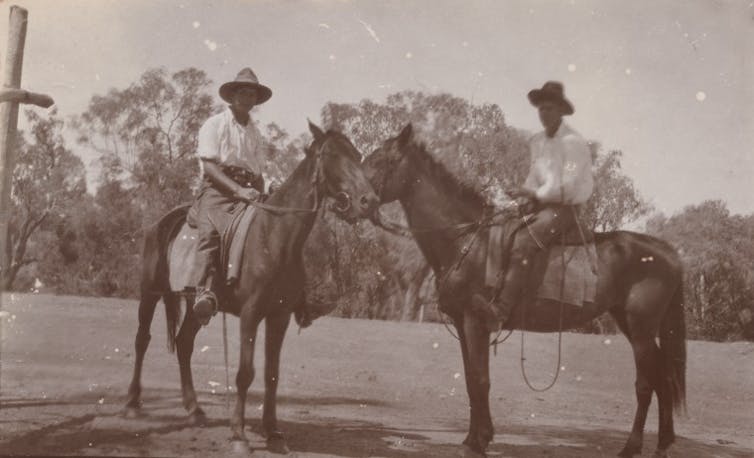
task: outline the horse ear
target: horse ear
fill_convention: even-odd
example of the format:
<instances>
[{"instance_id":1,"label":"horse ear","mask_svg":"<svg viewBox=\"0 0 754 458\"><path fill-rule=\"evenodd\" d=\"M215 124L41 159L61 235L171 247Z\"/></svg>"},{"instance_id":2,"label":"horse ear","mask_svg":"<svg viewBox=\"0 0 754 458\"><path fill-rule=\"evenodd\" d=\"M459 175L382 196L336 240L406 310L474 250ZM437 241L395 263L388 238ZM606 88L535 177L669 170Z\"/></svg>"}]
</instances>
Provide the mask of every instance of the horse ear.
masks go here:
<instances>
[{"instance_id":1,"label":"horse ear","mask_svg":"<svg viewBox=\"0 0 754 458\"><path fill-rule=\"evenodd\" d=\"M400 133L397 138L398 144L402 147L406 145L412 140L413 136L413 128L411 123L408 123L403 129Z\"/></svg>"},{"instance_id":2,"label":"horse ear","mask_svg":"<svg viewBox=\"0 0 754 458\"><path fill-rule=\"evenodd\" d=\"M312 134L314 137L315 141L319 140L325 136L324 132L317 126L309 120L307 120L308 122L309 129Z\"/></svg>"}]
</instances>

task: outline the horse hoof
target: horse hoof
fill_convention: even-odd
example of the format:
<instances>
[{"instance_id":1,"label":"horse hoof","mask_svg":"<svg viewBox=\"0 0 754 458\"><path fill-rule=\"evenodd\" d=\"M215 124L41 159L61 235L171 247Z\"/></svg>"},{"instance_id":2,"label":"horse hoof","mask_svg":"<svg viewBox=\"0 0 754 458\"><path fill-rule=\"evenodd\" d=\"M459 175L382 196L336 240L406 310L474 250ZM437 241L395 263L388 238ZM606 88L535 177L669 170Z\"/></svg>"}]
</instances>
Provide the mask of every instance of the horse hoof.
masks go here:
<instances>
[{"instance_id":1,"label":"horse hoof","mask_svg":"<svg viewBox=\"0 0 754 458\"><path fill-rule=\"evenodd\" d=\"M206 426L208 420L206 415L203 410L197 408L196 410L189 414L188 420L191 425L196 426Z\"/></svg>"},{"instance_id":2,"label":"horse hoof","mask_svg":"<svg viewBox=\"0 0 754 458\"><path fill-rule=\"evenodd\" d=\"M234 455L250 455L252 451L249 445L248 441L242 440L231 440L231 450Z\"/></svg>"},{"instance_id":3,"label":"horse hoof","mask_svg":"<svg viewBox=\"0 0 754 458\"><path fill-rule=\"evenodd\" d=\"M126 406L123 410L122 412L122 416L127 419L134 419L138 418L142 415L141 410L137 407L130 406Z\"/></svg>"},{"instance_id":4,"label":"horse hoof","mask_svg":"<svg viewBox=\"0 0 754 458\"><path fill-rule=\"evenodd\" d=\"M627 446L623 448L623 449L618 455L619 457L624 458L631 458L636 455L641 453L641 447L631 447Z\"/></svg>"},{"instance_id":5,"label":"horse hoof","mask_svg":"<svg viewBox=\"0 0 754 458\"><path fill-rule=\"evenodd\" d=\"M269 452L277 454L289 454L290 450L281 432L276 432L267 437L267 448Z\"/></svg>"},{"instance_id":6,"label":"horse hoof","mask_svg":"<svg viewBox=\"0 0 754 458\"><path fill-rule=\"evenodd\" d=\"M463 448L462 455L460 455L464 458L485 458L487 457L486 453L479 451L476 450L469 445L464 443Z\"/></svg>"},{"instance_id":7,"label":"horse hoof","mask_svg":"<svg viewBox=\"0 0 754 458\"><path fill-rule=\"evenodd\" d=\"M653 458L670 458L670 455L667 449L656 449L653 455Z\"/></svg>"}]
</instances>

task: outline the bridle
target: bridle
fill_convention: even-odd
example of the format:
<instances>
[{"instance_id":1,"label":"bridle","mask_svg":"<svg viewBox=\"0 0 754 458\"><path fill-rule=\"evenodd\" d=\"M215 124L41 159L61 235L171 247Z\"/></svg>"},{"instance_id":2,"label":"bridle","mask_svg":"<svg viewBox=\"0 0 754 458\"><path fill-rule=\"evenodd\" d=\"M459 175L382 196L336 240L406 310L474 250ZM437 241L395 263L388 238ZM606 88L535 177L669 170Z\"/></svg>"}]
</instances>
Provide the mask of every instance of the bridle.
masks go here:
<instances>
[{"instance_id":1,"label":"bridle","mask_svg":"<svg viewBox=\"0 0 754 458\"><path fill-rule=\"evenodd\" d=\"M315 153L314 173L311 179L312 189L310 193L314 195L314 203L312 208L306 208L279 206L252 200L244 200L247 204L274 214L291 214L302 213L307 214L316 213L320 210L323 199L319 197L319 185L324 181L324 175L322 157L324 154L325 147L331 139L329 137L324 140ZM333 195L335 202L329 208L338 214L344 214L352 208L350 194L344 190L340 190Z\"/></svg>"},{"instance_id":2,"label":"bridle","mask_svg":"<svg viewBox=\"0 0 754 458\"><path fill-rule=\"evenodd\" d=\"M454 241L470 234L469 239L463 244L457 257L441 275L437 280L437 289L441 290L451 273L458 270L476 242L482 229L495 225L493 221L496 217L508 214L521 215L516 201L512 200L500 206L497 210L484 212L483 216L478 220L447 225L421 228L404 226L398 223L384 220L379 210L375 211L371 219L373 224L392 234L407 238L412 238L417 234L454 230L459 232L453 237ZM388 175L385 171L394 169L399 159L385 159L387 166L380 168L383 175L375 191L380 199L386 186ZM501 339L502 327L488 345L495 347L496 354L497 345L505 341L514 332L510 329L506 336ZM445 314L441 313L443 325L454 338L460 340L459 336L452 330L445 318Z\"/></svg>"}]
</instances>

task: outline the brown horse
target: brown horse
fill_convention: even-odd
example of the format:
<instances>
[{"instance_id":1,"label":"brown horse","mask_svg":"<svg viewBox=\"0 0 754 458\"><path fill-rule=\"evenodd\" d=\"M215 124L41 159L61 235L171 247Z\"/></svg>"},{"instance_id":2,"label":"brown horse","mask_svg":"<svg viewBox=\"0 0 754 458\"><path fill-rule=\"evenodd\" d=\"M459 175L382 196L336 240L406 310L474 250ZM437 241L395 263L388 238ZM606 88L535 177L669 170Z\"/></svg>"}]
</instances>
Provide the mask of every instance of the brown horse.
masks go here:
<instances>
[{"instance_id":1,"label":"brown horse","mask_svg":"<svg viewBox=\"0 0 754 458\"><path fill-rule=\"evenodd\" d=\"M477 453L484 454L494 434L489 407L489 333L481 316L472 307L471 295L483 291L488 229L481 224L489 208L483 198L471 188L460 183L415 140L409 123L397 137L388 140L364 161L364 169L382 203L399 200L418 245L436 275L440 309L452 318L460 340L470 405L470 428L464 444ZM659 407L659 437L656 455L663 456L674 441L673 408L685 407L685 368L686 354L683 303L682 267L676 252L666 243L650 236L624 231L596 234L598 274L596 303L582 307L563 308L561 324L558 308L539 302L518 305L506 328L549 332L576 327L608 311L632 345L637 371L635 387L638 405L632 430L620 456L629 457L641 452L646 418L653 392L657 394ZM475 243L467 250L473 236ZM509 224L519 224L517 218ZM659 346L654 339L659 335Z\"/></svg>"},{"instance_id":2,"label":"brown horse","mask_svg":"<svg viewBox=\"0 0 754 458\"><path fill-rule=\"evenodd\" d=\"M269 447L276 449L287 449L283 435L278 429L276 414L276 394L279 377L280 351L292 311L304 301L304 269L302 259L302 249L325 197L337 199L332 209L340 218L352 223L371 214L378 205L378 200L360 167L361 155L344 135L331 131L324 133L310 122L309 126L314 138L305 157L286 181L265 203L263 209L258 209L245 240L243 262L237 283L221 293L221 310L239 316L241 345L239 366L236 378L237 394L235 409L230 421L235 451L248 452L248 443L244 433L244 416L247 391L254 377L253 357L258 325L264 318L266 325L263 424ZM193 384L190 363L195 337L201 326L193 315L191 306L187 307L185 318L177 334L180 295L171 290L168 271L171 241L185 221L187 209L183 207L169 213L147 231L145 239L138 332L135 339L136 359L125 412L128 416L137 415L140 404L142 362L150 340L150 326L157 303L161 297L165 303L168 324L169 348L177 348L184 405L193 423L203 424L207 418L198 404Z\"/></svg>"}]
</instances>

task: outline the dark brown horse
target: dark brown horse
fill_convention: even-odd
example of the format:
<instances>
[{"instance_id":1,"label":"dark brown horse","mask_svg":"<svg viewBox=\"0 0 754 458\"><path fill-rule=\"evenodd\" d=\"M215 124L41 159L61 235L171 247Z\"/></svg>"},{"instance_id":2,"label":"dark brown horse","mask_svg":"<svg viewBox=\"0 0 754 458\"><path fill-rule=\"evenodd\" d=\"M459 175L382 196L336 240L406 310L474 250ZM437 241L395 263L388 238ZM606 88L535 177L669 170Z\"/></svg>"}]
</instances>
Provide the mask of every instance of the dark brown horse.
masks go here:
<instances>
[{"instance_id":1,"label":"dark brown horse","mask_svg":"<svg viewBox=\"0 0 754 458\"><path fill-rule=\"evenodd\" d=\"M244 416L247 391L254 377L253 357L258 325L264 318L266 325L263 424L269 447L287 450L282 433L278 429L276 414L276 394L279 377L280 351L292 311L304 301L304 269L302 259L302 249L325 197L336 198L335 213L349 223L369 216L377 206L378 200L362 171L360 154L344 135L331 131L324 133L310 122L310 129L314 137L304 159L280 188L265 203L267 209L258 209L245 240L245 254L238 279L234 286L221 293L221 310L240 317L240 361L236 378L237 394L235 409L230 421L235 450L243 452L249 450L244 431ZM138 330L135 341L136 355L133 377L129 390L125 413L129 416L137 414L140 404L142 362L150 340L150 326L157 302L162 298L166 307L168 325L169 347L176 346L179 365L184 406L193 422L200 424L207 420L198 403L193 385L190 363L195 337L200 327L189 305L180 329L176 335L180 296L171 290L168 271L171 241L185 220L187 209L183 207L168 214L146 232Z\"/></svg>"},{"instance_id":2,"label":"dark brown horse","mask_svg":"<svg viewBox=\"0 0 754 458\"><path fill-rule=\"evenodd\" d=\"M471 295L482 291L489 229L482 227L476 235L476 242L460 264L461 254L473 236L463 223L471 223L471 229L483 219L488 207L484 199L470 188L460 183L415 140L410 123L397 137L388 140L364 161L364 168L382 203L398 200L402 205L409 225L420 248L436 275L440 309L452 318L460 340L471 411L469 432L463 443L476 452L483 454L494 435L489 406L489 334L481 316L472 309ZM620 456L629 457L641 452L644 427L653 392L657 394L659 407L659 438L656 455L663 456L674 441L673 409L685 406L685 368L686 354L681 263L674 249L661 240L637 233L618 231L596 234L598 276L595 305L562 309L562 328L567 329L583 324L605 312L609 312L628 339L633 349L637 371L635 387L638 405L631 433ZM558 308L538 302L517 306L507 328L553 332L560 328Z\"/></svg>"}]
</instances>

